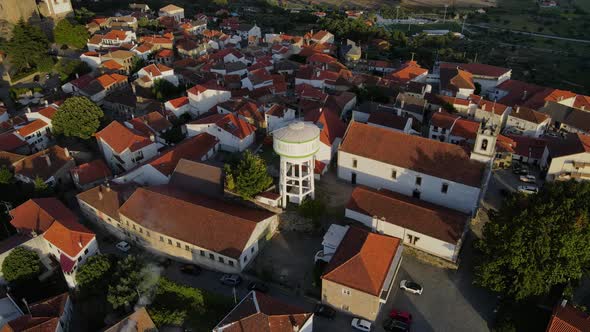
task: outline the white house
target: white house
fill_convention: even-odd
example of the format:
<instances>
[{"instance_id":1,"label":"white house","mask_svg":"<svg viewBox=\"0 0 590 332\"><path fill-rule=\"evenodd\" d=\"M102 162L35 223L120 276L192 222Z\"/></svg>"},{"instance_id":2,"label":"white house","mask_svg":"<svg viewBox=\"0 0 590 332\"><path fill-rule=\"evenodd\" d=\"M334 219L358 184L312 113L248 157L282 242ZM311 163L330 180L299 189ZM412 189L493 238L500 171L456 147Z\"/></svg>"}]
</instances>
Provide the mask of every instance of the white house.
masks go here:
<instances>
[{"instance_id":1,"label":"white house","mask_svg":"<svg viewBox=\"0 0 590 332\"><path fill-rule=\"evenodd\" d=\"M320 142L319 149L316 153L314 158L315 164L314 172L316 177L324 174L328 169L333 157L335 156L338 150L338 147L346 131L346 127L342 120L339 117L338 113L329 108L319 108L307 111L304 118L305 121L313 123L320 128Z\"/></svg>"},{"instance_id":2,"label":"white house","mask_svg":"<svg viewBox=\"0 0 590 332\"><path fill-rule=\"evenodd\" d=\"M163 145L156 142L154 136L146 136L135 130L128 128L117 121L113 121L106 127L95 135L100 149L105 159L114 173L120 173L131 169L151 158L157 155L158 151Z\"/></svg>"},{"instance_id":3,"label":"white house","mask_svg":"<svg viewBox=\"0 0 590 332\"><path fill-rule=\"evenodd\" d=\"M10 211L11 223L17 230L20 235L34 238L38 236L43 238L44 243L34 248L42 256L52 256L60 265L66 281L71 289L76 287L75 275L78 268L89 257L99 253L98 245L94 233L78 222L76 215L55 198L39 198L29 200Z\"/></svg>"},{"instance_id":4,"label":"white house","mask_svg":"<svg viewBox=\"0 0 590 332\"><path fill-rule=\"evenodd\" d=\"M70 330L70 320L73 310L68 291L64 293L32 303L27 303L25 314L12 298L8 292L4 298L0 299L1 314L0 325L6 331L37 331L42 330L50 332L64 332Z\"/></svg>"},{"instance_id":5,"label":"white house","mask_svg":"<svg viewBox=\"0 0 590 332\"><path fill-rule=\"evenodd\" d=\"M101 54L95 51L89 51L80 55L80 59L81 61L86 63L90 68L94 70L100 67L102 61L101 58Z\"/></svg>"},{"instance_id":6,"label":"white house","mask_svg":"<svg viewBox=\"0 0 590 332\"><path fill-rule=\"evenodd\" d=\"M505 127L506 132L538 138L542 135L551 123L551 119L548 115L526 107L515 106L511 113L508 115Z\"/></svg>"},{"instance_id":7,"label":"white house","mask_svg":"<svg viewBox=\"0 0 590 332\"><path fill-rule=\"evenodd\" d=\"M566 180L572 179L579 180L590 180L590 136L582 134L570 134L567 139L554 142L549 142L545 148L541 160L541 167L547 171L546 177L546 181Z\"/></svg>"},{"instance_id":8,"label":"white house","mask_svg":"<svg viewBox=\"0 0 590 332\"><path fill-rule=\"evenodd\" d=\"M400 194L384 189L377 190L358 185L353 191L345 211L345 216L355 220L370 228L374 232L381 233L402 239L405 245L416 248L431 254L456 263L469 222L470 216L466 214Z\"/></svg>"},{"instance_id":9,"label":"white house","mask_svg":"<svg viewBox=\"0 0 590 332\"><path fill-rule=\"evenodd\" d=\"M187 134L190 137L203 133L207 133L215 137L220 141L220 149L231 152L242 152L254 143L256 128L245 120L240 118L234 113L228 114L215 114L186 124Z\"/></svg>"},{"instance_id":10,"label":"white house","mask_svg":"<svg viewBox=\"0 0 590 332\"><path fill-rule=\"evenodd\" d=\"M326 43L334 43L334 35L329 32L325 30L321 30L313 34L310 36L310 40L315 43L323 44Z\"/></svg>"},{"instance_id":11,"label":"white house","mask_svg":"<svg viewBox=\"0 0 590 332\"><path fill-rule=\"evenodd\" d=\"M103 35L99 34L95 34L88 40L87 45L89 52L97 51L102 49L118 47L124 44L132 44L136 41L136 36L135 32L127 30L114 30L116 29L110 31Z\"/></svg>"},{"instance_id":12,"label":"white house","mask_svg":"<svg viewBox=\"0 0 590 332\"><path fill-rule=\"evenodd\" d=\"M284 105L275 103L268 105L264 105L263 109L265 116L265 121L267 125L267 132L270 133L275 130L283 127L287 125L294 120L295 120L296 112L295 110Z\"/></svg>"},{"instance_id":13,"label":"white house","mask_svg":"<svg viewBox=\"0 0 590 332\"><path fill-rule=\"evenodd\" d=\"M259 39L262 37L261 30L256 24L252 25L250 24L240 24L236 30L237 34L243 39L248 39L248 38L253 36Z\"/></svg>"},{"instance_id":14,"label":"white house","mask_svg":"<svg viewBox=\"0 0 590 332\"><path fill-rule=\"evenodd\" d=\"M165 102L164 106L166 110L171 112L178 118L182 115L190 111L191 107L189 102L189 98L185 96L183 96L178 98L170 100L166 102Z\"/></svg>"},{"instance_id":15,"label":"white house","mask_svg":"<svg viewBox=\"0 0 590 332\"><path fill-rule=\"evenodd\" d=\"M178 87L179 83L178 77L174 74L174 69L166 66L162 64L151 64L145 67L144 67L137 72L138 80L142 86L147 87L152 87L155 81L162 79Z\"/></svg>"},{"instance_id":16,"label":"white house","mask_svg":"<svg viewBox=\"0 0 590 332\"><path fill-rule=\"evenodd\" d=\"M480 197L484 194L490 171L485 163L471 159L469 154L460 146L440 142L352 121L349 126L338 151L338 177L354 184L361 184L374 188L383 188L467 213L474 213L478 206ZM490 141L492 137L485 137L480 145L486 145L483 151L475 149L475 152L482 152L493 156L495 152ZM478 157L472 153L472 157Z\"/></svg>"},{"instance_id":17,"label":"white house","mask_svg":"<svg viewBox=\"0 0 590 332\"><path fill-rule=\"evenodd\" d=\"M181 22L184 18L184 9L178 6L171 4L170 4L166 6L159 9L158 16L161 17L173 17L177 22Z\"/></svg>"},{"instance_id":18,"label":"white house","mask_svg":"<svg viewBox=\"0 0 590 332\"><path fill-rule=\"evenodd\" d=\"M52 104L32 113L28 108L26 115L27 119L29 122L23 125L16 126L15 135L29 144L33 152L42 150L49 147L52 137L51 133L52 127L52 119L59 107L57 104Z\"/></svg>"},{"instance_id":19,"label":"white house","mask_svg":"<svg viewBox=\"0 0 590 332\"><path fill-rule=\"evenodd\" d=\"M477 63L442 63L438 66L442 69L445 68L459 68L471 74L471 78L474 83L478 83L480 85L481 89L480 95L484 96L492 93L497 86L511 78L512 69L483 64Z\"/></svg>"},{"instance_id":20,"label":"white house","mask_svg":"<svg viewBox=\"0 0 590 332\"><path fill-rule=\"evenodd\" d=\"M214 137L206 133L203 133L191 138L185 139L177 145L169 148L141 165L129 171L118 176L113 180L115 183L124 184L134 182L140 185L158 185L167 184L176 166L181 159L200 161L205 161L213 157L219 149L219 141Z\"/></svg>"},{"instance_id":21,"label":"white house","mask_svg":"<svg viewBox=\"0 0 590 332\"><path fill-rule=\"evenodd\" d=\"M187 91L188 96L190 105L190 112L196 116L198 116L208 111L216 105L223 102L228 101L231 97L231 92L222 87L218 86L211 86L197 85Z\"/></svg>"}]
</instances>

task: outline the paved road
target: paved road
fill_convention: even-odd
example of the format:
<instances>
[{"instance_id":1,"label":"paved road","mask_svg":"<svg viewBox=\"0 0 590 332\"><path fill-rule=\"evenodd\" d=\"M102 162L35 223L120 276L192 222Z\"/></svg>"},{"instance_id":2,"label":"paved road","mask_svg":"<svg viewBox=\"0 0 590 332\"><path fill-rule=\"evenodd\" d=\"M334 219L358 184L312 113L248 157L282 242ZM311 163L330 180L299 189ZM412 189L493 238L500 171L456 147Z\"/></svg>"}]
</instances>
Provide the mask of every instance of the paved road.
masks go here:
<instances>
[{"instance_id":1,"label":"paved road","mask_svg":"<svg viewBox=\"0 0 590 332\"><path fill-rule=\"evenodd\" d=\"M529 32L518 30L508 30L513 33L532 36L537 37L551 39L567 41L590 44L590 40L572 38L562 37L552 35L544 34ZM487 25L479 24L473 24L465 23L465 26L469 26L486 29L495 30L507 30L507 29L500 27L496 27Z\"/></svg>"}]
</instances>

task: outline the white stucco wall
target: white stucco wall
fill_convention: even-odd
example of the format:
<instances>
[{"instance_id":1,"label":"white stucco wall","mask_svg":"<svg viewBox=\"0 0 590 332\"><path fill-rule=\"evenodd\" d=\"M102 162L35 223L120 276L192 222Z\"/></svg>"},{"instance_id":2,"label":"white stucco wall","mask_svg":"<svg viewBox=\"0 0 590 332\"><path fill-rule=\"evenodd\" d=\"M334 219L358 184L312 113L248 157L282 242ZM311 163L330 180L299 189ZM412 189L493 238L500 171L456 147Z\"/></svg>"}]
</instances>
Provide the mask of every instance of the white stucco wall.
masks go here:
<instances>
[{"instance_id":1,"label":"white stucco wall","mask_svg":"<svg viewBox=\"0 0 590 332\"><path fill-rule=\"evenodd\" d=\"M215 124L186 124L187 132L187 137L193 137L204 132L216 137L220 142L220 148L225 151L234 152L239 151L239 152L243 151L247 148L254 143L255 136L254 132L249 135L243 139L241 139L225 130L220 128Z\"/></svg>"},{"instance_id":2,"label":"white stucco wall","mask_svg":"<svg viewBox=\"0 0 590 332\"><path fill-rule=\"evenodd\" d=\"M214 106L218 104L226 101L231 98L231 92L222 90L214 90L210 89L198 94L188 93L189 101L191 108L191 113L197 116L202 114L206 112Z\"/></svg>"}]
</instances>

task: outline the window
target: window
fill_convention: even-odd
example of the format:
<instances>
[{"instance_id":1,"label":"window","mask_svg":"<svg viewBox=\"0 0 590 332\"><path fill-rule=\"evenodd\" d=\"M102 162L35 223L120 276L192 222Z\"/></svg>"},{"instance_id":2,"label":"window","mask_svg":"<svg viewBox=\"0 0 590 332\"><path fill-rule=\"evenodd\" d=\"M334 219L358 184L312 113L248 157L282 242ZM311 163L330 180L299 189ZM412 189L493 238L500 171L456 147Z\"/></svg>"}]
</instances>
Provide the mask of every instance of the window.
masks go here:
<instances>
[{"instance_id":1,"label":"window","mask_svg":"<svg viewBox=\"0 0 590 332\"><path fill-rule=\"evenodd\" d=\"M79 263L82 259L81 255L80 258L79 256L77 260Z\"/></svg>"},{"instance_id":2,"label":"window","mask_svg":"<svg viewBox=\"0 0 590 332\"><path fill-rule=\"evenodd\" d=\"M343 305L342 304L341 309L345 311L349 311L349 306L347 305Z\"/></svg>"},{"instance_id":3,"label":"window","mask_svg":"<svg viewBox=\"0 0 590 332\"><path fill-rule=\"evenodd\" d=\"M164 242L164 240L163 236L160 236L160 242Z\"/></svg>"},{"instance_id":4,"label":"window","mask_svg":"<svg viewBox=\"0 0 590 332\"><path fill-rule=\"evenodd\" d=\"M396 170L392 170L391 177L392 179L396 179L397 177L397 172Z\"/></svg>"},{"instance_id":5,"label":"window","mask_svg":"<svg viewBox=\"0 0 590 332\"><path fill-rule=\"evenodd\" d=\"M179 248L181 248L181 246L180 242L176 242L176 246Z\"/></svg>"},{"instance_id":6,"label":"window","mask_svg":"<svg viewBox=\"0 0 590 332\"><path fill-rule=\"evenodd\" d=\"M149 231L146 231L146 235L149 237L151 237L151 235Z\"/></svg>"},{"instance_id":7,"label":"window","mask_svg":"<svg viewBox=\"0 0 590 332\"><path fill-rule=\"evenodd\" d=\"M53 248L51 244L48 242L47 242L50 248Z\"/></svg>"},{"instance_id":8,"label":"window","mask_svg":"<svg viewBox=\"0 0 590 332\"><path fill-rule=\"evenodd\" d=\"M220 263L224 263L224 258L220 256L219 258L218 256L218 260Z\"/></svg>"},{"instance_id":9,"label":"window","mask_svg":"<svg viewBox=\"0 0 590 332\"><path fill-rule=\"evenodd\" d=\"M133 230L136 230L136 226L134 225L132 226Z\"/></svg>"},{"instance_id":10,"label":"window","mask_svg":"<svg viewBox=\"0 0 590 332\"><path fill-rule=\"evenodd\" d=\"M87 249L85 249L84 253L85 255L88 254L89 250Z\"/></svg>"},{"instance_id":11,"label":"window","mask_svg":"<svg viewBox=\"0 0 590 332\"><path fill-rule=\"evenodd\" d=\"M346 295L350 296L351 294L350 290L348 289L343 288L342 290L342 294L345 295Z\"/></svg>"},{"instance_id":12,"label":"window","mask_svg":"<svg viewBox=\"0 0 590 332\"><path fill-rule=\"evenodd\" d=\"M140 226L139 231L139 232L143 234L143 230Z\"/></svg>"},{"instance_id":13,"label":"window","mask_svg":"<svg viewBox=\"0 0 590 332\"><path fill-rule=\"evenodd\" d=\"M229 267L230 266L234 266L234 261L232 260L228 260Z\"/></svg>"},{"instance_id":14,"label":"window","mask_svg":"<svg viewBox=\"0 0 590 332\"><path fill-rule=\"evenodd\" d=\"M411 245L416 245L417 242L420 238L419 237L408 234L408 243L413 244Z\"/></svg>"},{"instance_id":15,"label":"window","mask_svg":"<svg viewBox=\"0 0 590 332\"><path fill-rule=\"evenodd\" d=\"M441 132L443 135L446 134L446 128L442 128Z\"/></svg>"},{"instance_id":16,"label":"window","mask_svg":"<svg viewBox=\"0 0 590 332\"><path fill-rule=\"evenodd\" d=\"M173 244L171 239L168 239L168 244L171 245Z\"/></svg>"},{"instance_id":17,"label":"window","mask_svg":"<svg viewBox=\"0 0 590 332\"><path fill-rule=\"evenodd\" d=\"M243 262L245 263L247 261L248 257L246 254L243 258Z\"/></svg>"},{"instance_id":18,"label":"window","mask_svg":"<svg viewBox=\"0 0 590 332\"><path fill-rule=\"evenodd\" d=\"M414 190L412 194L412 197L418 199L420 199L421 195L421 192L418 190Z\"/></svg>"},{"instance_id":19,"label":"window","mask_svg":"<svg viewBox=\"0 0 590 332\"><path fill-rule=\"evenodd\" d=\"M481 145L481 150L483 151L487 151L488 145L488 141L487 139L483 139Z\"/></svg>"},{"instance_id":20,"label":"window","mask_svg":"<svg viewBox=\"0 0 590 332\"><path fill-rule=\"evenodd\" d=\"M255 251L255 247L252 247L251 249L251 253L254 253Z\"/></svg>"},{"instance_id":21,"label":"window","mask_svg":"<svg viewBox=\"0 0 590 332\"><path fill-rule=\"evenodd\" d=\"M216 259L214 257L214 254L210 253L209 256L210 259L212 260Z\"/></svg>"},{"instance_id":22,"label":"window","mask_svg":"<svg viewBox=\"0 0 590 332\"><path fill-rule=\"evenodd\" d=\"M189 245L185 245L185 249L186 251L190 251L190 249Z\"/></svg>"},{"instance_id":23,"label":"window","mask_svg":"<svg viewBox=\"0 0 590 332\"><path fill-rule=\"evenodd\" d=\"M415 184L419 186L422 184L422 178L419 176L417 176L416 179Z\"/></svg>"},{"instance_id":24,"label":"window","mask_svg":"<svg viewBox=\"0 0 590 332\"><path fill-rule=\"evenodd\" d=\"M438 132L438 128L439 129L437 126L433 126L433 130L434 132Z\"/></svg>"},{"instance_id":25,"label":"window","mask_svg":"<svg viewBox=\"0 0 590 332\"><path fill-rule=\"evenodd\" d=\"M205 251L204 250L200 250L200 255L204 257L205 255Z\"/></svg>"},{"instance_id":26,"label":"window","mask_svg":"<svg viewBox=\"0 0 590 332\"><path fill-rule=\"evenodd\" d=\"M441 192L446 194L448 191L448 189L449 185L447 183L443 183L441 188Z\"/></svg>"},{"instance_id":27,"label":"window","mask_svg":"<svg viewBox=\"0 0 590 332\"><path fill-rule=\"evenodd\" d=\"M357 160L355 159L353 159L352 166L353 168L357 168Z\"/></svg>"}]
</instances>

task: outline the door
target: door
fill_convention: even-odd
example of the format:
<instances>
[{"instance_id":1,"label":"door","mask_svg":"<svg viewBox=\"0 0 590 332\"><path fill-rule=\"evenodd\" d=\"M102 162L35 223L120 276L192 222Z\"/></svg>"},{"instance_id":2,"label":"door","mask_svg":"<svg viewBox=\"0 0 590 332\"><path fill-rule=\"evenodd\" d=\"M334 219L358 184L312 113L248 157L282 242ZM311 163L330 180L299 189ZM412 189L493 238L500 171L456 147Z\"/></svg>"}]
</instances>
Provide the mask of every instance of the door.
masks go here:
<instances>
[{"instance_id":1,"label":"door","mask_svg":"<svg viewBox=\"0 0 590 332\"><path fill-rule=\"evenodd\" d=\"M354 186L356 183L357 175L356 173L352 173L351 176L351 182Z\"/></svg>"}]
</instances>

